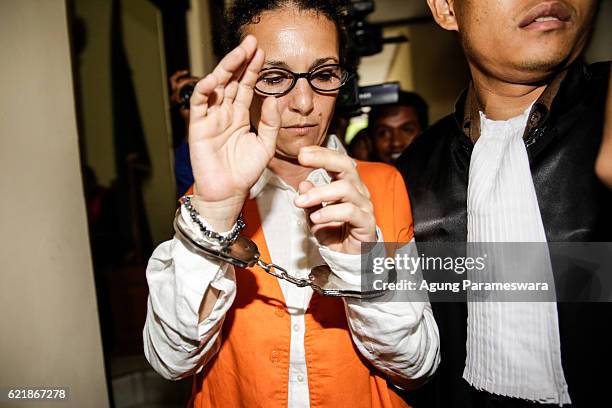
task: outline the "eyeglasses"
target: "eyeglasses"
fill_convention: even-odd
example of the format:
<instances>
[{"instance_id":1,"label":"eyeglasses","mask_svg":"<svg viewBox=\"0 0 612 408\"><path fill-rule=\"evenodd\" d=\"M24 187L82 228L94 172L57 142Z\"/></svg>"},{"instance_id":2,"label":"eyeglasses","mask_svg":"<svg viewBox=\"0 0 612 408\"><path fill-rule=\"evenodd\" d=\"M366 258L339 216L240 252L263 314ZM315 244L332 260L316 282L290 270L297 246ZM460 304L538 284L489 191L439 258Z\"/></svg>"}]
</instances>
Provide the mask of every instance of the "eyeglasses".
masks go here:
<instances>
[{"instance_id":1,"label":"eyeglasses","mask_svg":"<svg viewBox=\"0 0 612 408\"><path fill-rule=\"evenodd\" d=\"M349 77L348 71L338 64L330 64L320 66L309 72L305 73L296 73L283 68L267 68L260 71L258 79L255 86L257 92L265 95L280 96L287 94L292 90L300 78L305 78L313 89L320 92L332 92L338 90L345 84Z\"/></svg>"}]
</instances>

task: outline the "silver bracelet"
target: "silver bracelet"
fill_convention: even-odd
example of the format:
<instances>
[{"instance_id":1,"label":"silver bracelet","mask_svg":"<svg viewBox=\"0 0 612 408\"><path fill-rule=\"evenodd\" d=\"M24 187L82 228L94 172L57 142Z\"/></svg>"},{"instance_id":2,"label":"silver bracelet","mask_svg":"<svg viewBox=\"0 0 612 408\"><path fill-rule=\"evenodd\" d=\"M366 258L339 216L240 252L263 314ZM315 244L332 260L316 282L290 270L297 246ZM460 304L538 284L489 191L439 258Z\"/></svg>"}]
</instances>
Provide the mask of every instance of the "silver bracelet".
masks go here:
<instances>
[{"instance_id":1,"label":"silver bracelet","mask_svg":"<svg viewBox=\"0 0 612 408\"><path fill-rule=\"evenodd\" d=\"M199 214L191 202L191 196L185 196L181 199L182 203L188 211L191 219L197 225L204 236L219 243L223 248L227 248L234 243L242 231L246 227L241 213L233 229L226 237L216 232L209 229L203 224L199 218Z\"/></svg>"}]
</instances>

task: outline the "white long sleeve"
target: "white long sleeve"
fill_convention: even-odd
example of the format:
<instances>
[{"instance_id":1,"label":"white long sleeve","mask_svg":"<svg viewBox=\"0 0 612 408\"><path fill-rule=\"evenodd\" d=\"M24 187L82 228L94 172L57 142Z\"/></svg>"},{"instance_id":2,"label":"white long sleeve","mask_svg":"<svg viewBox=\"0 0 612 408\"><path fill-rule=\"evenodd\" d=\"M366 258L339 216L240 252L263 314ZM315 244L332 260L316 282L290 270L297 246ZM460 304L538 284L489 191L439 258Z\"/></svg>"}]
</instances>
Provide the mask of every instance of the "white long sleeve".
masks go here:
<instances>
[{"instance_id":1,"label":"white long sleeve","mask_svg":"<svg viewBox=\"0 0 612 408\"><path fill-rule=\"evenodd\" d=\"M214 262L187 249L181 241L176 238L158 245L149 261L146 274L149 287L149 293L147 316L143 332L144 354L153 368L166 379L176 380L198 372L214 355L218 351L220 344L219 334L226 314L232 304L236 294L235 274L233 266ZM199 308L205 293L210 286L219 290L219 296L209 316L199 324Z\"/></svg>"},{"instance_id":2,"label":"white long sleeve","mask_svg":"<svg viewBox=\"0 0 612 408\"><path fill-rule=\"evenodd\" d=\"M407 293L394 292L383 301L345 298L346 313L353 340L362 355L391 380L396 386L406 389L414 388L424 382L435 372L440 361L438 329L429 302L406 301ZM351 284L361 284L361 255L349 255L331 251L326 248L321 248L321 255L337 276ZM405 248L412 257L418 256L413 239Z\"/></svg>"}]
</instances>

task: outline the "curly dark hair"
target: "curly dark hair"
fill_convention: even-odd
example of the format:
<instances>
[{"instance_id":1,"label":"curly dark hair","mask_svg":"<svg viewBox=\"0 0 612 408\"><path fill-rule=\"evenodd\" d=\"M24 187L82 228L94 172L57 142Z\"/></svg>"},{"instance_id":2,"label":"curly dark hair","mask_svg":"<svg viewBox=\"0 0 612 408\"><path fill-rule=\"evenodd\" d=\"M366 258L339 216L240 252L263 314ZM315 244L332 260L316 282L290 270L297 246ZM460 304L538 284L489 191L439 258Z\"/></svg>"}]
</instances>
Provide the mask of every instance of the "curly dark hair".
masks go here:
<instances>
[{"instance_id":1,"label":"curly dark hair","mask_svg":"<svg viewBox=\"0 0 612 408\"><path fill-rule=\"evenodd\" d=\"M314 11L323 15L335 24L338 34L340 63L346 65L350 65L347 57L347 48L348 36L346 28L346 17L348 16L349 2L345 0L236 0L226 14L226 32L224 38L225 51L227 52L237 46L241 41L244 36L245 27L250 24L257 24L262 13L278 9L284 7L294 7L302 11ZM352 68L351 65L346 68Z\"/></svg>"}]
</instances>

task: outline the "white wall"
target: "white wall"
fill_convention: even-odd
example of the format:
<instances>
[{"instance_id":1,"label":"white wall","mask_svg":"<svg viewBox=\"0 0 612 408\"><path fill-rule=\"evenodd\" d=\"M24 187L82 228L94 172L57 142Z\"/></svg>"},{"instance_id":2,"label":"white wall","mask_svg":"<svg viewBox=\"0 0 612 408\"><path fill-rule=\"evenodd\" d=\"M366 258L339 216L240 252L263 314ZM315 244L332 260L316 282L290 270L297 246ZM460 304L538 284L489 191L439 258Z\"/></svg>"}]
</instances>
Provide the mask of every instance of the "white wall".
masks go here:
<instances>
[{"instance_id":1,"label":"white wall","mask_svg":"<svg viewBox=\"0 0 612 408\"><path fill-rule=\"evenodd\" d=\"M2 282L0 286L0 387L57 386L70 388L70 400L63 407L108 407L100 336L80 168L65 0L25 1L1 1L0 6L0 71L3 77L0 99L0 189L2 196L0 203L0 251ZM32 406L32 403L7 404L2 406Z\"/></svg>"},{"instance_id":2,"label":"white wall","mask_svg":"<svg viewBox=\"0 0 612 408\"><path fill-rule=\"evenodd\" d=\"M599 14L595 22L593 34L591 42L586 51L586 57L589 62L604 61L608 61L612 60L612 0L602 0L600 6Z\"/></svg>"},{"instance_id":3,"label":"white wall","mask_svg":"<svg viewBox=\"0 0 612 408\"><path fill-rule=\"evenodd\" d=\"M455 102L462 91L469 82L469 70L459 42L456 33L444 30L432 21L414 24L410 26L412 53L412 59L414 91L422 95L429 105L430 124L453 111Z\"/></svg>"}]
</instances>

